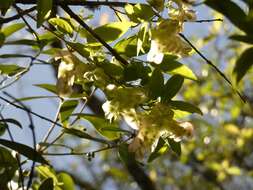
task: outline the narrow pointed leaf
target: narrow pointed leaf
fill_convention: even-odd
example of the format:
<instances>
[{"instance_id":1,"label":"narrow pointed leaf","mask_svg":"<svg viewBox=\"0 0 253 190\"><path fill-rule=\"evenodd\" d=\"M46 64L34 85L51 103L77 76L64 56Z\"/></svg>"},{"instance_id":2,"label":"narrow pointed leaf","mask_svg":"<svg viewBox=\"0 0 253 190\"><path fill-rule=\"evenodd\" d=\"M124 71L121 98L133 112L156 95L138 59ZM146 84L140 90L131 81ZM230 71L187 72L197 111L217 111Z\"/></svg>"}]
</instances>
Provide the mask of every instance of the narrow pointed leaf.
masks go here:
<instances>
[{"instance_id":1,"label":"narrow pointed leaf","mask_svg":"<svg viewBox=\"0 0 253 190\"><path fill-rule=\"evenodd\" d=\"M253 63L253 48L249 48L245 50L241 55L236 62L236 64L234 68L233 73L235 74L237 83L239 83L244 76L251 67L252 67Z\"/></svg>"},{"instance_id":2,"label":"narrow pointed leaf","mask_svg":"<svg viewBox=\"0 0 253 190\"><path fill-rule=\"evenodd\" d=\"M16 151L22 155L26 157L31 160L44 164L48 164L48 163L42 156L42 155L32 148L26 145L20 143L9 141L4 139L0 139L0 144L9 148Z\"/></svg>"}]
</instances>

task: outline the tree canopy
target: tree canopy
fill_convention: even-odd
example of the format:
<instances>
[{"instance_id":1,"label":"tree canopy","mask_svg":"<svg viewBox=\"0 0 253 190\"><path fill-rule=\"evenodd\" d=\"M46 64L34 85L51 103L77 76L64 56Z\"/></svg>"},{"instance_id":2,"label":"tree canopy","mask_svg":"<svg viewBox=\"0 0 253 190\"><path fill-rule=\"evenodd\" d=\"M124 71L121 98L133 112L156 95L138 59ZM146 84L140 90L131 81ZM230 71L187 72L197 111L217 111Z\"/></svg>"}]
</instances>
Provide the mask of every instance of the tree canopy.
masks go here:
<instances>
[{"instance_id":1,"label":"tree canopy","mask_svg":"<svg viewBox=\"0 0 253 190\"><path fill-rule=\"evenodd\" d=\"M252 146L253 132L253 79L252 75L253 55L253 0L208 0L204 1L186 0L109 1L59 0L5 0L0 3L0 149L0 189L70 190L79 189L133 189L152 190L165 189L210 190L253 189L253 150ZM50 101L57 106L37 108ZM36 95L25 89L41 89ZM25 91L25 96L12 93L16 87L21 94ZM30 132L18 140L20 131ZM22 112L26 116L19 119L16 114ZM54 117L46 116L47 112L54 112ZM40 78L40 83L33 83L35 78ZM24 82L26 77L33 85ZM48 83L49 79L54 82Z\"/></svg>"}]
</instances>

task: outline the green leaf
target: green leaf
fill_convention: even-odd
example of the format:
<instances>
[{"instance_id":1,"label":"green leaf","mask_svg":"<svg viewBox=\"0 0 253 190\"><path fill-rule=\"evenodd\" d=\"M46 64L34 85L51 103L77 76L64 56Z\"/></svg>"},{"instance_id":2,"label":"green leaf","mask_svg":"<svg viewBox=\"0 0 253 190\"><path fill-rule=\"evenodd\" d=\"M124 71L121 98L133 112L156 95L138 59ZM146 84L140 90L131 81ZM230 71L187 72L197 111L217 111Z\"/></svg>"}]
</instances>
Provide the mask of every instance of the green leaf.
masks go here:
<instances>
[{"instance_id":1,"label":"green leaf","mask_svg":"<svg viewBox=\"0 0 253 190\"><path fill-rule=\"evenodd\" d=\"M239 83L242 78L243 78L246 73L251 67L253 64L253 47L246 49L241 55L236 62L236 64L234 68L233 73L235 74L237 83Z\"/></svg>"},{"instance_id":2,"label":"green leaf","mask_svg":"<svg viewBox=\"0 0 253 190\"><path fill-rule=\"evenodd\" d=\"M99 36L105 41L108 43L112 42L116 40L125 34L129 29L132 25L132 23L130 22L113 22L96 28L95 27L94 32ZM100 45L100 43L95 40L92 36L88 35L87 38L87 42L88 40L89 45Z\"/></svg>"},{"instance_id":3,"label":"green leaf","mask_svg":"<svg viewBox=\"0 0 253 190\"><path fill-rule=\"evenodd\" d=\"M16 151L29 159L43 164L48 164L48 163L42 156L42 155L32 148L26 145L19 143L6 140L2 139L0 139L0 144L5 146L11 149Z\"/></svg>"},{"instance_id":4,"label":"green leaf","mask_svg":"<svg viewBox=\"0 0 253 190\"><path fill-rule=\"evenodd\" d=\"M149 67L147 66L143 66L145 65L141 62L132 62L126 66L124 70L124 80L127 81L132 81L140 79L147 79L148 77L148 73L152 72L151 71Z\"/></svg>"},{"instance_id":5,"label":"green leaf","mask_svg":"<svg viewBox=\"0 0 253 190\"><path fill-rule=\"evenodd\" d=\"M230 0L222 0L224 1L216 0L206 0L205 3L206 4L213 9L219 12L225 16L236 26L240 29L252 35L253 33L253 24L252 22L250 23L245 12L234 2Z\"/></svg>"},{"instance_id":6,"label":"green leaf","mask_svg":"<svg viewBox=\"0 0 253 190\"><path fill-rule=\"evenodd\" d=\"M179 156L181 155L181 143L179 142L174 141L174 140L175 139L168 138L164 139L165 141L166 142L167 142L173 151Z\"/></svg>"},{"instance_id":7,"label":"green leaf","mask_svg":"<svg viewBox=\"0 0 253 190\"><path fill-rule=\"evenodd\" d=\"M10 64L6 65L8 64L0 64L0 74L2 75L13 76L22 72L26 70L26 68L18 66L19 65Z\"/></svg>"},{"instance_id":8,"label":"green leaf","mask_svg":"<svg viewBox=\"0 0 253 190\"><path fill-rule=\"evenodd\" d=\"M60 119L61 123L65 124L68 120L71 115L77 106L78 105L78 101L76 100L71 100L63 102L62 106L61 104L60 113Z\"/></svg>"},{"instance_id":9,"label":"green leaf","mask_svg":"<svg viewBox=\"0 0 253 190\"><path fill-rule=\"evenodd\" d=\"M154 150L150 155L148 159L148 162L151 162L157 158L164 154L168 151L169 146L164 140L162 137L160 137L156 146Z\"/></svg>"},{"instance_id":10,"label":"green leaf","mask_svg":"<svg viewBox=\"0 0 253 190\"><path fill-rule=\"evenodd\" d=\"M123 163L127 165L131 163L135 163L136 162L135 158L134 153L130 153L128 150L128 145L126 143L122 143L122 145L121 143L118 149L118 154L120 159Z\"/></svg>"},{"instance_id":11,"label":"green leaf","mask_svg":"<svg viewBox=\"0 0 253 190\"><path fill-rule=\"evenodd\" d=\"M18 31L24 28L25 26L25 24L23 23L17 23L10 25L6 27L2 28L1 32L5 35L5 38L9 37L9 36Z\"/></svg>"},{"instance_id":12,"label":"green leaf","mask_svg":"<svg viewBox=\"0 0 253 190\"><path fill-rule=\"evenodd\" d=\"M0 58L6 59L11 58L24 58L31 57L29 55L17 54L2 54L1 53Z\"/></svg>"},{"instance_id":13,"label":"green leaf","mask_svg":"<svg viewBox=\"0 0 253 190\"><path fill-rule=\"evenodd\" d=\"M55 172L53 168L48 166L38 166L37 165L36 170L40 176L41 179L46 179L50 178L54 180L53 181L56 185L58 182L58 180Z\"/></svg>"},{"instance_id":14,"label":"green leaf","mask_svg":"<svg viewBox=\"0 0 253 190\"><path fill-rule=\"evenodd\" d=\"M187 102L181 101L172 101L169 103L172 107L172 109L174 109L184 111L191 113L197 113L201 115L203 115L202 111L197 107L194 105Z\"/></svg>"},{"instance_id":15,"label":"green leaf","mask_svg":"<svg viewBox=\"0 0 253 190\"><path fill-rule=\"evenodd\" d=\"M0 136L4 135L5 132L7 127L9 126L5 123L1 123L0 121Z\"/></svg>"},{"instance_id":16,"label":"green leaf","mask_svg":"<svg viewBox=\"0 0 253 190\"><path fill-rule=\"evenodd\" d=\"M154 16L154 12L150 5L144 4L139 4L139 3L135 5L128 4L125 6L125 10L127 14L127 15L131 21L138 23L139 22L148 21Z\"/></svg>"},{"instance_id":17,"label":"green leaf","mask_svg":"<svg viewBox=\"0 0 253 190\"><path fill-rule=\"evenodd\" d=\"M54 182L52 178L48 178L44 180L39 187L39 189L37 190L54 190Z\"/></svg>"},{"instance_id":18,"label":"green leaf","mask_svg":"<svg viewBox=\"0 0 253 190\"><path fill-rule=\"evenodd\" d=\"M33 85L44 89L55 94L57 94L57 92L56 85L50 84L37 84Z\"/></svg>"},{"instance_id":19,"label":"green leaf","mask_svg":"<svg viewBox=\"0 0 253 190\"><path fill-rule=\"evenodd\" d=\"M31 97L26 97L20 98L13 102L15 103L16 102L20 102L32 100L40 99L55 98L60 98L57 96L29 96Z\"/></svg>"},{"instance_id":20,"label":"green leaf","mask_svg":"<svg viewBox=\"0 0 253 190\"><path fill-rule=\"evenodd\" d=\"M86 139L97 142L107 144L109 143L105 140L101 139L100 139L93 137L86 133L82 130L77 129L73 128L64 128L63 131L68 134L73 135L80 138Z\"/></svg>"},{"instance_id":21,"label":"green leaf","mask_svg":"<svg viewBox=\"0 0 253 190\"><path fill-rule=\"evenodd\" d=\"M0 183L1 187L5 186L9 181L11 181L15 174L15 173L18 168L18 164L16 158L13 157L10 151L2 147L0 147L0 179Z\"/></svg>"},{"instance_id":22,"label":"green leaf","mask_svg":"<svg viewBox=\"0 0 253 190\"><path fill-rule=\"evenodd\" d=\"M56 30L58 30L64 34L66 34L66 33L70 35L71 37L73 34L73 29L71 25L65 20L60 18L51 18L50 20L49 18L49 23L55 27L58 29Z\"/></svg>"},{"instance_id":23,"label":"green leaf","mask_svg":"<svg viewBox=\"0 0 253 190\"><path fill-rule=\"evenodd\" d=\"M87 48L84 44L78 43L67 42L67 46L68 44L72 49L76 51L82 56L86 58L90 56L90 54L88 50L85 48Z\"/></svg>"},{"instance_id":24,"label":"green leaf","mask_svg":"<svg viewBox=\"0 0 253 190\"><path fill-rule=\"evenodd\" d=\"M125 39L125 38L121 40L117 43L115 44L114 49L120 54L122 54L126 56L131 57L137 56L137 50L138 36L135 35ZM142 47L146 53L148 51L150 47L148 43L144 43L143 42ZM141 50L139 54L140 55L144 54Z\"/></svg>"},{"instance_id":25,"label":"green leaf","mask_svg":"<svg viewBox=\"0 0 253 190\"><path fill-rule=\"evenodd\" d=\"M51 13L53 2L52 0L38 0L37 3L37 28L39 28L43 23L46 19L48 19Z\"/></svg>"},{"instance_id":26,"label":"green leaf","mask_svg":"<svg viewBox=\"0 0 253 190\"><path fill-rule=\"evenodd\" d=\"M4 16L7 11L12 4L13 4L15 0L3 0L2 2L1 0L0 7L0 11L3 16Z\"/></svg>"},{"instance_id":27,"label":"green leaf","mask_svg":"<svg viewBox=\"0 0 253 190\"><path fill-rule=\"evenodd\" d=\"M176 57L174 56L165 55L163 59L163 61L158 67L165 72L167 72L169 74L177 74L183 76L185 78L193 80L197 80L197 78L196 76L190 68L183 64L176 61Z\"/></svg>"},{"instance_id":28,"label":"green leaf","mask_svg":"<svg viewBox=\"0 0 253 190\"><path fill-rule=\"evenodd\" d=\"M118 123L111 123L107 120L103 118L92 115L84 114L79 114L78 116L81 118L86 120L90 122L94 127L97 131L98 133L107 138L111 140L113 140L119 138L120 136L118 131L109 131L105 129L110 128L118 128Z\"/></svg>"},{"instance_id":29,"label":"green leaf","mask_svg":"<svg viewBox=\"0 0 253 190\"><path fill-rule=\"evenodd\" d=\"M161 73L160 69L155 69L152 74L148 83L148 92L151 99L155 99L160 96L162 95L163 91L164 84L164 80L162 72Z\"/></svg>"},{"instance_id":30,"label":"green leaf","mask_svg":"<svg viewBox=\"0 0 253 190\"><path fill-rule=\"evenodd\" d=\"M0 125L2 122L2 124L6 123L10 123L15 125L22 129L22 126L20 122L14 119L8 118L6 119L0 119Z\"/></svg>"},{"instance_id":31,"label":"green leaf","mask_svg":"<svg viewBox=\"0 0 253 190\"><path fill-rule=\"evenodd\" d=\"M5 42L5 45L23 45L21 46L25 45L30 46L35 46L35 47L39 45L37 41L28 39L19 39L21 40L17 40L9 41ZM40 42L42 42L41 40Z\"/></svg>"},{"instance_id":32,"label":"green leaf","mask_svg":"<svg viewBox=\"0 0 253 190\"><path fill-rule=\"evenodd\" d=\"M62 189L60 190L73 190L75 189L75 185L73 180L70 175L64 172L62 172L58 174L57 177L60 185L61 183L63 184L58 186Z\"/></svg>"},{"instance_id":33,"label":"green leaf","mask_svg":"<svg viewBox=\"0 0 253 190\"><path fill-rule=\"evenodd\" d=\"M1 48L5 41L5 36L1 31L0 33L0 48Z\"/></svg>"},{"instance_id":34,"label":"green leaf","mask_svg":"<svg viewBox=\"0 0 253 190\"><path fill-rule=\"evenodd\" d=\"M175 75L171 77L167 82L164 87L164 89L162 97L163 101L167 101L172 99L178 92L181 88L183 84L184 80L185 79L181 76L179 75Z\"/></svg>"},{"instance_id":35,"label":"green leaf","mask_svg":"<svg viewBox=\"0 0 253 190\"><path fill-rule=\"evenodd\" d=\"M247 43L252 44L253 44L253 36L251 35L233 35L229 37L231 38L230 39L238 41Z\"/></svg>"}]
</instances>

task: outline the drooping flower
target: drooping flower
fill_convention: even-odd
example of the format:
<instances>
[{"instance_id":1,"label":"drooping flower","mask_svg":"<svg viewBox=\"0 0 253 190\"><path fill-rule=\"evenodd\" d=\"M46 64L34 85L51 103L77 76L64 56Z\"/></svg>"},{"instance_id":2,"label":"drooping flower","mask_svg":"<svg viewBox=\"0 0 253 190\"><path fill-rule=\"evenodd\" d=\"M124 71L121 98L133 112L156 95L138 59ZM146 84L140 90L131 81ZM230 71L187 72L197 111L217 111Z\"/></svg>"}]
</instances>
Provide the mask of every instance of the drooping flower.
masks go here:
<instances>
[{"instance_id":1,"label":"drooping flower","mask_svg":"<svg viewBox=\"0 0 253 190\"><path fill-rule=\"evenodd\" d=\"M152 109L149 113L138 113L137 117L138 119L139 128L137 136L133 140L129 145L129 151L135 153L137 158L142 159L145 153L146 152L151 151L153 145L157 140L162 135L172 139L175 141L181 141L183 137L191 137L194 129L191 123L187 122L179 122L173 119L173 112L169 106L161 103L157 103Z\"/></svg>"},{"instance_id":2,"label":"drooping flower","mask_svg":"<svg viewBox=\"0 0 253 190\"><path fill-rule=\"evenodd\" d=\"M181 56L182 57L188 56L191 50L191 48L186 42L182 40L178 34L181 30L180 22L176 20L163 20L157 27L156 29L152 30L152 34L151 47L149 52L147 56L147 60L154 63L159 64L161 63L163 58L163 54L168 53Z\"/></svg>"}]
</instances>

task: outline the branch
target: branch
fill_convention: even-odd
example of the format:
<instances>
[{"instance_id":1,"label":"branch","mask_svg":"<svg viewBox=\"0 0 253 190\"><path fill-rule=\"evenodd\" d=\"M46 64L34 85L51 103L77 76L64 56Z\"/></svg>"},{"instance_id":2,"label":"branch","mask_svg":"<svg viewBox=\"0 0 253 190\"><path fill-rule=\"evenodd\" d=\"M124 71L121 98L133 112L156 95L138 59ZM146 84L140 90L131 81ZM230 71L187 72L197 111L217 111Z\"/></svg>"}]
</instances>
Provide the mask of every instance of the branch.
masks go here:
<instances>
[{"instance_id":1,"label":"branch","mask_svg":"<svg viewBox=\"0 0 253 190\"><path fill-rule=\"evenodd\" d=\"M94 1L76 0L55 0L53 1L54 5L60 5L79 6L97 7L98 6L110 6L119 7L123 7L128 4L132 4L134 3L121 2L103 1ZM25 5L36 4L37 2L37 0L16 0L15 3L23 4Z\"/></svg>"},{"instance_id":2,"label":"branch","mask_svg":"<svg viewBox=\"0 0 253 190\"><path fill-rule=\"evenodd\" d=\"M16 20L29 13L34 12L32 11L36 10L36 6L33 7L29 9L24 10L19 13L18 14L7 18L2 18L1 16L0 21L0 26L3 24L8 23L12 21Z\"/></svg>"},{"instance_id":3,"label":"branch","mask_svg":"<svg viewBox=\"0 0 253 190\"><path fill-rule=\"evenodd\" d=\"M237 94L241 99L245 104L246 102L246 101L244 97L238 90L234 89L234 88L230 80L228 79L224 73L220 71L218 67L215 65L200 52L182 33L179 33L179 36L185 40L193 49L205 62L213 68L214 68L217 73L231 86L232 90L236 92Z\"/></svg>"},{"instance_id":4,"label":"branch","mask_svg":"<svg viewBox=\"0 0 253 190\"><path fill-rule=\"evenodd\" d=\"M39 113L36 113L30 110L16 104L12 102L7 99L2 97L1 95L0 98L1 99L11 105L17 108L27 112L35 116L39 117L39 118L49 122L51 123L55 123L55 125L60 126L58 127L64 128L62 125L50 119L38 114ZM4 91L3 93L5 93Z\"/></svg>"},{"instance_id":5,"label":"branch","mask_svg":"<svg viewBox=\"0 0 253 190\"><path fill-rule=\"evenodd\" d=\"M115 50L108 44L98 35L82 20L84 19L82 19L72 11L69 7L64 4L61 6L65 12L67 12L71 18L75 19L81 26L85 29L99 42L112 54L115 58L123 64L126 65L128 65L128 62L122 57L118 54L116 50Z\"/></svg>"}]
</instances>

